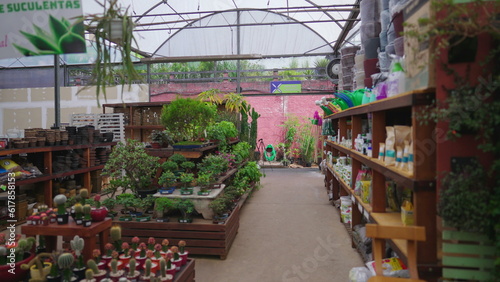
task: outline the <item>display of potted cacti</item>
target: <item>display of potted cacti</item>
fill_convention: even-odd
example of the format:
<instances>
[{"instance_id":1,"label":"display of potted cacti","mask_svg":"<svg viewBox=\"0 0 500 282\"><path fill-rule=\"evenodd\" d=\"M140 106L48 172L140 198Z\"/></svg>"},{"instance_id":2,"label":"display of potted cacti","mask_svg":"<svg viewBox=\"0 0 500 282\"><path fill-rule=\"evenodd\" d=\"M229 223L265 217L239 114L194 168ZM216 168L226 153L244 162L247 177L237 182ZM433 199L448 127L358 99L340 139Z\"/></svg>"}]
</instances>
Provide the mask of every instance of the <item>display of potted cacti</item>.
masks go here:
<instances>
[{"instance_id":1,"label":"display of potted cacti","mask_svg":"<svg viewBox=\"0 0 500 282\"><path fill-rule=\"evenodd\" d=\"M137 263L135 259L133 257L128 263L128 272L126 278L132 281L137 281L140 275L140 271L137 270Z\"/></svg>"},{"instance_id":2,"label":"display of potted cacti","mask_svg":"<svg viewBox=\"0 0 500 282\"><path fill-rule=\"evenodd\" d=\"M181 195L189 195L193 194L193 187L190 186L192 182L194 179L194 175L193 173L189 173L183 172L182 174L181 172L179 179L182 184L181 193Z\"/></svg>"},{"instance_id":3,"label":"display of potted cacti","mask_svg":"<svg viewBox=\"0 0 500 282\"><path fill-rule=\"evenodd\" d=\"M66 210L65 204L67 200L67 198L65 195L61 194L57 195L56 195L53 200L54 202L57 206L57 214L58 212L57 219L57 223L60 224L67 224L68 222L68 218L69 216Z\"/></svg>"},{"instance_id":4,"label":"display of potted cacti","mask_svg":"<svg viewBox=\"0 0 500 282\"><path fill-rule=\"evenodd\" d=\"M122 277L124 273L124 270L118 268L119 266L119 261L116 259L112 259L110 263L110 267L111 271L109 274L109 277L113 280L111 281L118 282L120 278L121 277Z\"/></svg>"},{"instance_id":5,"label":"display of potted cacti","mask_svg":"<svg viewBox=\"0 0 500 282\"><path fill-rule=\"evenodd\" d=\"M93 259L89 259L87 262L87 266L93 273L93 278L98 282L105 278L107 275L107 271L104 269L100 269L97 262Z\"/></svg>"},{"instance_id":6,"label":"display of potted cacti","mask_svg":"<svg viewBox=\"0 0 500 282\"><path fill-rule=\"evenodd\" d=\"M173 279L173 275L167 273L167 264L165 259L163 258L161 258L159 262L160 267L159 265L160 274L158 278L162 281L172 281Z\"/></svg>"},{"instance_id":7,"label":"display of potted cacti","mask_svg":"<svg viewBox=\"0 0 500 282\"><path fill-rule=\"evenodd\" d=\"M83 207L83 226L86 227L90 227L92 223L91 212L92 208L89 204L85 204Z\"/></svg>"},{"instance_id":8,"label":"display of potted cacti","mask_svg":"<svg viewBox=\"0 0 500 282\"><path fill-rule=\"evenodd\" d=\"M180 269L182 265L182 259L180 258L179 249L177 246L172 246L171 249L170 249L173 255L172 259L171 260L174 265L175 265L176 269L176 271L180 271Z\"/></svg>"},{"instance_id":9,"label":"display of potted cacti","mask_svg":"<svg viewBox=\"0 0 500 282\"><path fill-rule=\"evenodd\" d=\"M165 255L166 265L166 270L167 274L169 274L173 276L177 273L175 264L172 263L173 254L169 249L169 252Z\"/></svg>"},{"instance_id":10,"label":"display of potted cacti","mask_svg":"<svg viewBox=\"0 0 500 282\"><path fill-rule=\"evenodd\" d=\"M106 253L101 257L101 261L106 265L111 261L112 257L111 255L115 248L113 244L111 243L106 243L105 246Z\"/></svg>"},{"instance_id":11,"label":"display of potted cacti","mask_svg":"<svg viewBox=\"0 0 500 282\"><path fill-rule=\"evenodd\" d=\"M121 245L121 253L119 256L119 260L126 266L131 258L131 257L129 252L130 248L129 244L127 242L123 242Z\"/></svg>"},{"instance_id":12,"label":"display of potted cacti","mask_svg":"<svg viewBox=\"0 0 500 282\"><path fill-rule=\"evenodd\" d=\"M138 268L141 269L143 268L144 263L147 258L146 255L147 245L143 242L141 242L138 246L138 252L136 252L136 256L135 257L136 261L138 264Z\"/></svg>"},{"instance_id":13,"label":"display of potted cacti","mask_svg":"<svg viewBox=\"0 0 500 282\"><path fill-rule=\"evenodd\" d=\"M58 264L61 269L62 274L61 281L62 282L68 282L76 280L76 279L73 274L72 267L72 266L74 262L74 256L70 253L62 253L58 258Z\"/></svg>"},{"instance_id":14,"label":"display of potted cacti","mask_svg":"<svg viewBox=\"0 0 500 282\"><path fill-rule=\"evenodd\" d=\"M186 242L184 240L180 240L178 244L179 251L179 255L182 260L182 261L181 265L185 265L187 263L187 259L189 252L185 250Z\"/></svg>"},{"instance_id":15,"label":"display of potted cacti","mask_svg":"<svg viewBox=\"0 0 500 282\"><path fill-rule=\"evenodd\" d=\"M96 279L94 279L94 274L92 270L91 269L87 269L85 272L85 279L80 281L89 282L96 282Z\"/></svg>"},{"instance_id":16,"label":"display of potted cacti","mask_svg":"<svg viewBox=\"0 0 500 282\"><path fill-rule=\"evenodd\" d=\"M78 278L79 279L83 279L85 275L85 270L86 268L83 259L82 251L84 247L84 242L83 238L82 238L77 235L75 235L73 239L70 242L71 249L73 250L76 258L75 263L73 270L73 272Z\"/></svg>"}]
</instances>

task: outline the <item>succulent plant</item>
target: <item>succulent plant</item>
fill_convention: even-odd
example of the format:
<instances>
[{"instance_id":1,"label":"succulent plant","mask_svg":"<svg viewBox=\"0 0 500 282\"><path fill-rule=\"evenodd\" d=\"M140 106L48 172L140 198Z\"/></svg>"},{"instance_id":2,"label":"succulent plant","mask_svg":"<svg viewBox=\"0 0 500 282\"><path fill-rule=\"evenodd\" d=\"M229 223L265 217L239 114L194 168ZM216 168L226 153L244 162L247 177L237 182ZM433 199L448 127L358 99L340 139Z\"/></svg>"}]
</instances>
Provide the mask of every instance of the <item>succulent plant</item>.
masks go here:
<instances>
[{"instance_id":1,"label":"succulent plant","mask_svg":"<svg viewBox=\"0 0 500 282\"><path fill-rule=\"evenodd\" d=\"M80 189L79 193L81 200L82 205L85 205L85 202L89 195L88 189L84 188Z\"/></svg>"},{"instance_id":2,"label":"succulent plant","mask_svg":"<svg viewBox=\"0 0 500 282\"><path fill-rule=\"evenodd\" d=\"M136 261L133 257L131 260L130 258L129 265L129 272L128 276L131 277L133 277L135 274L137 264L136 266Z\"/></svg>"},{"instance_id":3,"label":"succulent plant","mask_svg":"<svg viewBox=\"0 0 500 282\"><path fill-rule=\"evenodd\" d=\"M94 273L93 270L89 269L88 268L85 272L85 276L87 281L91 281L94 277Z\"/></svg>"},{"instance_id":4,"label":"succulent plant","mask_svg":"<svg viewBox=\"0 0 500 282\"><path fill-rule=\"evenodd\" d=\"M120 251L121 249L121 245L122 241L121 239L122 237L121 228L119 225L115 225L111 227L110 232L110 236L111 240L113 243L116 250Z\"/></svg>"},{"instance_id":5,"label":"succulent plant","mask_svg":"<svg viewBox=\"0 0 500 282\"><path fill-rule=\"evenodd\" d=\"M151 259L147 259L145 262L145 269L144 276L149 277L151 275L151 271L152 263Z\"/></svg>"},{"instance_id":6,"label":"succulent plant","mask_svg":"<svg viewBox=\"0 0 500 282\"><path fill-rule=\"evenodd\" d=\"M106 256L110 257L114 249L114 248L113 244L110 243L106 243L105 247L106 251Z\"/></svg>"},{"instance_id":7,"label":"succulent plant","mask_svg":"<svg viewBox=\"0 0 500 282\"><path fill-rule=\"evenodd\" d=\"M173 255L173 254L169 252L169 253L166 254L166 257L167 269L171 269L172 267L172 260L171 262Z\"/></svg>"},{"instance_id":8,"label":"succulent plant","mask_svg":"<svg viewBox=\"0 0 500 282\"><path fill-rule=\"evenodd\" d=\"M118 269L118 261L116 259L112 259L110 264L112 273L115 274L117 273Z\"/></svg>"},{"instance_id":9,"label":"succulent plant","mask_svg":"<svg viewBox=\"0 0 500 282\"><path fill-rule=\"evenodd\" d=\"M77 235L75 235L73 239L70 242L71 249L75 251L75 255L78 256L80 256L82 251L84 247L84 239L80 237Z\"/></svg>"},{"instance_id":10,"label":"succulent plant","mask_svg":"<svg viewBox=\"0 0 500 282\"><path fill-rule=\"evenodd\" d=\"M174 260L179 260L179 251L178 247L174 246L172 247L170 248L172 249L170 249L173 254L173 256Z\"/></svg>"},{"instance_id":11,"label":"succulent plant","mask_svg":"<svg viewBox=\"0 0 500 282\"><path fill-rule=\"evenodd\" d=\"M180 240L178 244L179 248L179 252L180 254L184 254L185 250L186 242L183 240L181 240L181 242Z\"/></svg>"},{"instance_id":12,"label":"succulent plant","mask_svg":"<svg viewBox=\"0 0 500 282\"><path fill-rule=\"evenodd\" d=\"M63 281L71 281L72 275L73 277L73 272L71 271L71 267L74 261L74 256L70 253L64 253L59 256L58 261L59 266L62 268L63 278L62 282Z\"/></svg>"},{"instance_id":13,"label":"succulent plant","mask_svg":"<svg viewBox=\"0 0 500 282\"><path fill-rule=\"evenodd\" d=\"M166 260L163 258L162 257L159 261L160 265L160 273L161 277L166 277Z\"/></svg>"},{"instance_id":14,"label":"succulent plant","mask_svg":"<svg viewBox=\"0 0 500 282\"><path fill-rule=\"evenodd\" d=\"M76 203L73 207L73 208L75 212L75 216L77 219L81 219L83 215L83 207L80 203Z\"/></svg>"},{"instance_id":15,"label":"succulent plant","mask_svg":"<svg viewBox=\"0 0 500 282\"><path fill-rule=\"evenodd\" d=\"M140 242L140 238L136 236L132 238L131 243L133 249L137 249Z\"/></svg>"},{"instance_id":16,"label":"succulent plant","mask_svg":"<svg viewBox=\"0 0 500 282\"><path fill-rule=\"evenodd\" d=\"M56 204L58 209L58 213L59 215L63 215L67 213L66 212L65 204L67 200L67 198L65 195L61 194L57 195L56 195L53 200L55 204Z\"/></svg>"},{"instance_id":17,"label":"succulent plant","mask_svg":"<svg viewBox=\"0 0 500 282\"><path fill-rule=\"evenodd\" d=\"M88 204L87 204L83 206L84 219L87 220L91 220L91 206Z\"/></svg>"},{"instance_id":18,"label":"succulent plant","mask_svg":"<svg viewBox=\"0 0 500 282\"><path fill-rule=\"evenodd\" d=\"M89 259L87 262L87 267L92 270L94 274L98 274L100 272L98 267L96 261L92 259Z\"/></svg>"},{"instance_id":19,"label":"succulent plant","mask_svg":"<svg viewBox=\"0 0 500 282\"><path fill-rule=\"evenodd\" d=\"M163 239L161 245L162 243L162 251L166 253L168 250L169 244L169 240L167 239Z\"/></svg>"}]
</instances>

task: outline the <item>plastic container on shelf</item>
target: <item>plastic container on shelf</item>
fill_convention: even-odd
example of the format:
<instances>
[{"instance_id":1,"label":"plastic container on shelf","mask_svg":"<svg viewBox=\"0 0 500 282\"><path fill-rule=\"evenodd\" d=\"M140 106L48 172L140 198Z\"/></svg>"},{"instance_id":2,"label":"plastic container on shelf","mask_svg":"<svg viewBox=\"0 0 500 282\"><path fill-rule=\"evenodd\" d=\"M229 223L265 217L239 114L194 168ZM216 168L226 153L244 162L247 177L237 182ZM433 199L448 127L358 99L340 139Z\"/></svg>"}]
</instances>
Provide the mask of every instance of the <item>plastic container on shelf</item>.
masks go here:
<instances>
[{"instance_id":1,"label":"plastic container on shelf","mask_svg":"<svg viewBox=\"0 0 500 282\"><path fill-rule=\"evenodd\" d=\"M402 57L404 54L404 37L399 37L394 40L395 55Z\"/></svg>"},{"instance_id":2,"label":"plastic container on shelf","mask_svg":"<svg viewBox=\"0 0 500 282\"><path fill-rule=\"evenodd\" d=\"M378 56L379 62L379 67L381 72L387 72L389 69L391 61L386 52L379 52Z\"/></svg>"},{"instance_id":3,"label":"plastic container on shelf","mask_svg":"<svg viewBox=\"0 0 500 282\"><path fill-rule=\"evenodd\" d=\"M375 58L371 59L367 59L364 61L364 65L365 77L369 77L373 74L381 72L380 71L377 65L378 63L378 58ZM366 86L366 83L365 84Z\"/></svg>"},{"instance_id":4,"label":"plastic container on shelf","mask_svg":"<svg viewBox=\"0 0 500 282\"><path fill-rule=\"evenodd\" d=\"M348 54L341 57L341 64L343 68L347 68L351 67L351 68L353 67L355 63L354 59L355 55L355 53L350 53L352 54Z\"/></svg>"},{"instance_id":5,"label":"plastic container on shelf","mask_svg":"<svg viewBox=\"0 0 500 282\"><path fill-rule=\"evenodd\" d=\"M360 50L361 47L359 46L349 46L345 47L344 46L341 50L340 48L341 57L345 56L346 55L356 54L357 51Z\"/></svg>"},{"instance_id":6,"label":"plastic container on shelf","mask_svg":"<svg viewBox=\"0 0 500 282\"><path fill-rule=\"evenodd\" d=\"M391 42L386 46L385 51L388 55L395 55L396 53L395 54L395 49L394 42Z\"/></svg>"},{"instance_id":7,"label":"plastic container on shelf","mask_svg":"<svg viewBox=\"0 0 500 282\"><path fill-rule=\"evenodd\" d=\"M387 10L382 10L380 14L380 20L381 30L383 30L387 31L391 22L391 15L389 11L389 10L385 9Z\"/></svg>"},{"instance_id":8,"label":"plastic container on shelf","mask_svg":"<svg viewBox=\"0 0 500 282\"><path fill-rule=\"evenodd\" d=\"M379 0L362 0L360 4L360 14L361 22L371 22L373 21L378 22L380 21L380 17Z\"/></svg>"},{"instance_id":9,"label":"plastic container on shelf","mask_svg":"<svg viewBox=\"0 0 500 282\"><path fill-rule=\"evenodd\" d=\"M389 8L389 0L380 0L379 2L379 6L381 10L388 10Z\"/></svg>"},{"instance_id":10,"label":"plastic container on shelf","mask_svg":"<svg viewBox=\"0 0 500 282\"><path fill-rule=\"evenodd\" d=\"M389 27L389 29L387 31L387 39L389 44L395 40L396 36L395 29L394 30L394 25L391 24Z\"/></svg>"},{"instance_id":11,"label":"plastic container on shelf","mask_svg":"<svg viewBox=\"0 0 500 282\"><path fill-rule=\"evenodd\" d=\"M380 35L379 33L380 45L380 51L385 51L385 49L388 44L387 31L381 31Z\"/></svg>"},{"instance_id":12,"label":"plastic container on shelf","mask_svg":"<svg viewBox=\"0 0 500 282\"><path fill-rule=\"evenodd\" d=\"M377 37L367 40L363 45L364 45L365 55L365 60L369 59L378 58L378 50L380 46L380 39Z\"/></svg>"},{"instance_id":13,"label":"plastic container on shelf","mask_svg":"<svg viewBox=\"0 0 500 282\"><path fill-rule=\"evenodd\" d=\"M362 23L360 27L360 35L362 43L372 38L378 37L380 32L381 32L381 26L380 22L365 22L367 23Z\"/></svg>"}]
</instances>

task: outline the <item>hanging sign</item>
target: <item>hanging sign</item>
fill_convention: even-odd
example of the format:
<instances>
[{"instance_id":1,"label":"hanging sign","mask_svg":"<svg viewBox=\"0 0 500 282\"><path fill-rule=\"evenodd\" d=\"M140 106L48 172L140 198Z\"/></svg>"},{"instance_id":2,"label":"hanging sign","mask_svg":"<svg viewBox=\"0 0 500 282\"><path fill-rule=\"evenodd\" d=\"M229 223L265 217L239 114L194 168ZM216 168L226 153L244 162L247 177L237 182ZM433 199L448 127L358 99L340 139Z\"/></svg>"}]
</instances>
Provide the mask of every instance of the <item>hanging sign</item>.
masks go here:
<instances>
[{"instance_id":1,"label":"hanging sign","mask_svg":"<svg viewBox=\"0 0 500 282\"><path fill-rule=\"evenodd\" d=\"M83 13L81 2L80 0L69 0L65 1L61 0L36 0L30 1L0 0L0 18L2 23L0 26L0 59L28 56L75 53L86 53L86 46L84 36L84 26L81 20Z\"/></svg>"},{"instance_id":2,"label":"hanging sign","mask_svg":"<svg viewBox=\"0 0 500 282\"><path fill-rule=\"evenodd\" d=\"M299 81L272 81L270 85L271 87L271 93L300 93L302 92L301 87L301 82Z\"/></svg>"}]
</instances>

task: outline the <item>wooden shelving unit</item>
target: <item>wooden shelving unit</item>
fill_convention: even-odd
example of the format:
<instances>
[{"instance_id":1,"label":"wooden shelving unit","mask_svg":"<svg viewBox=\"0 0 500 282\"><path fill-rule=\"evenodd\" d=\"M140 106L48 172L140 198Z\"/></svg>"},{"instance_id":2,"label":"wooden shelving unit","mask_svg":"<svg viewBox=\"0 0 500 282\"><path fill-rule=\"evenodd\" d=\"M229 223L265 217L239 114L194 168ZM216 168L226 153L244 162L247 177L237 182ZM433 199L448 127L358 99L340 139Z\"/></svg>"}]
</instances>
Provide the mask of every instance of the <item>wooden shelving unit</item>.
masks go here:
<instances>
[{"instance_id":1,"label":"wooden shelving unit","mask_svg":"<svg viewBox=\"0 0 500 282\"><path fill-rule=\"evenodd\" d=\"M15 185L18 186L41 183L43 187L44 200L46 204L51 205L53 197L53 180L75 175L81 175L83 187L91 188L91 173L103 169L104 165L102 164L90 166L91 162L90 158L90 150L95 150L96 148L112 146L116 145L115 141L114 142L100 143L80 145L67 145L55 146L37 147L18 149L12 149L0 150L0 158L4 158L15 155L25 155L28 157L32 154L36 154L33 158L43 157L43 167L39 167L39 170L44 174L38 177L16 180ZM71 150L83 150L83 155L87 163L87 167L64 171L54 172L53 165L53 152L70 151Z\"/></svg>"},{"instance_id":2,"label":"wooden shelving unit","mask_svg":"<svg viewBox=\"0 0 500 282\"><path fill-rule=\"evenodd\" d=\"M362 123L363 119L371 121L372 136L372 156L378 156L379 150L379 143L385 143L386 126L399 125L411 125L414 155L414 172L410 173L397 169L393 166L388 166L383 162L331 141L325 141L325 150L331 152L333 156L347 156L352 158L352 185L343 181L332 167L328 167L325 177L325 184L328 190L332 190L335 201L341 196L350 196L352 203L352 226L359 224L363 221L374 222L380 225L403 225L400 213L391 212L387 210L385 180L390 179L403 186L413 191L413 197L415 225L424 226L426 230L427 241L418 244L418 262L422 277L426 277L425 266L437 266L436 217L436 145L433 136L434 124L422 125L417 119L417 113L421 111L434 100L435 94L434 88L404 93L390 98L352 108L326 117L332 120L341 137L346 137L349 129L353 138L362 132ZM371 203L365 203L354 192L355 178L362 165L368 166L372 171L372 196ZM406 242L401 240L389 240L389 244L402 259L406 261Z\"/></svg>"}]
</instances>

